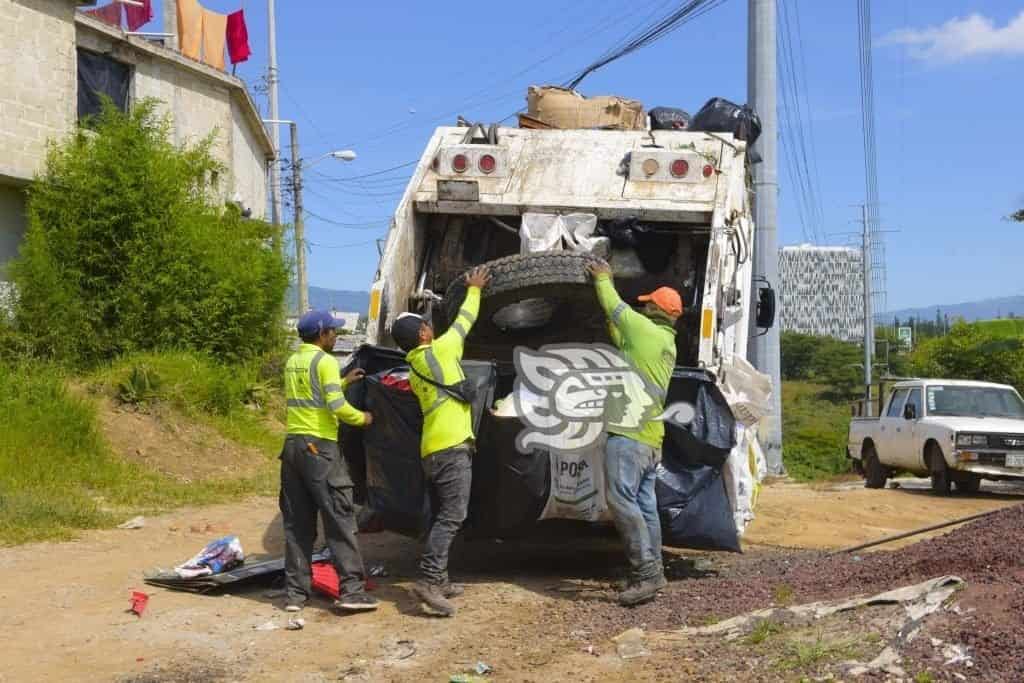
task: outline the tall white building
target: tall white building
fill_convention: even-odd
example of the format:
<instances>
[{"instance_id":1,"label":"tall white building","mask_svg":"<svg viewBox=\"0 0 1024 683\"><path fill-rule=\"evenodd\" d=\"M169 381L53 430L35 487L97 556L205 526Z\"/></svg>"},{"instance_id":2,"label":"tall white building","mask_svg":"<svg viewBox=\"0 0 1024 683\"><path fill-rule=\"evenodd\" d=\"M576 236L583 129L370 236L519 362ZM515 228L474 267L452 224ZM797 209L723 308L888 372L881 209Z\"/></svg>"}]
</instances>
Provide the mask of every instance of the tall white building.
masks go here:
<instances>
[{"instance_id":1,"label":"tall white building","mask_svg":"<svg viewBox=\"0 0 1024 683\"><path fill-rule=\"evenodd\" d=\"M864 330L864 303L863 258L860 250L848 247L825 247L806 244L780 248L779 269L781 284L781 330L832 337L847 341L862 341Z\"/></svg>"}]
</instances>

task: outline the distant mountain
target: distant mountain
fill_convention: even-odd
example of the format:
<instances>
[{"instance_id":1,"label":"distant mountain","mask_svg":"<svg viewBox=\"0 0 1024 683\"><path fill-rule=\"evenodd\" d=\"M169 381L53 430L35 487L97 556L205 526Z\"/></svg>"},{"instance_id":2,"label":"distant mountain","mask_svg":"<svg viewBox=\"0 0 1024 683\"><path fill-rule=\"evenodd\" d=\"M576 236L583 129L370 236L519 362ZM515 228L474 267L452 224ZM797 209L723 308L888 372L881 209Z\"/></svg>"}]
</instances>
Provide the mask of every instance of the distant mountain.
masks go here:
<instances>
[{"instance_id":1,"label":"distant mountain","mask_svg":"<svg viewBox=\"0 0 1024 683\"><path fill-rule=\"evenodd\" d=\"M361 291L339 290L309 286L309 298L310 306L314 309L336 310L340 312L356 312L366 316L369 305L369 292ZM297 296L294 288L290 288L288 294L289 310L294 311L297 307Z\"/></svg>"},{"instance_id":2,"label":"distant mountain","mask_svg":"<svg viewBox=\"0 0 1024 683\"><path fill-rule=\"evenodd\" d=\"M1012 314L1016 317L1024 317L1024 296L1009 296L978 301L953 304L940 304L916 308L904 309L878 315L876 320L881 323L891 323L894 317L904 320L912 317L923 320L935 320L937 308L942 316L948 315L951 321L961 317L967 322L1000 318L1007 318Z\"/></svg>"}]
</instances>

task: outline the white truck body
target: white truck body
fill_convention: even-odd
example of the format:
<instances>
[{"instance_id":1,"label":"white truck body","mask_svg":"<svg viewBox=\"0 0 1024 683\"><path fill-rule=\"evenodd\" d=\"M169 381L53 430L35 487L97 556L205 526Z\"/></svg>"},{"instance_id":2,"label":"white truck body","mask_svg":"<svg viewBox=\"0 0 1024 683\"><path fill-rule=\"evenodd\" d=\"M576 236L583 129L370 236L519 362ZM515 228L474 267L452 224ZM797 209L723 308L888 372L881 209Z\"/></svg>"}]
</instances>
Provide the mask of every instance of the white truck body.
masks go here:
<instances>
[{"instance_id":1,"label":"white truck body","mask_svg":"<svg viewBox=\"0 0 1024 683\"><path fill-rule=\"evenodd\" d=\"M847 448L848 456L858 462L866 472L869 486L884 484L884 479L897 471L905 471L920 475L931 475L937 492L946 493L951 482L960 489L975 490L980 479L1024 479L1024 402L1012 386L972 381L937 379L918 379L894 384L880 418L854 418L850 424Z\"/></svg>"},{"instance_id":2,"label":"white truck body","mask_svg":"<svg viewBox=\"0 0 1024 683\"><path fill-rule=\"evenodd\" d=\"M707 255L691 272L700 308L693 321L699 328L696 355L678 358L681 365L699 366L717 372L730 357L746 358L749 318L754 299L751 251L754 229L746 184L745 143L725 134L672 131L544 130L498 128L496 144L468 143L466 127L437 128L422 156L393 218L371 292L367 335L371 344L391 345L390 324L416 301L433 296L427 276L428 226L457 216L490 217L512 223L527 212L563 214L581 212L597 215L598 220L633 217L665 224L696 245L693 252ZM673 162L685 160L689 172L682 177L672 175ZM489 155L495 163L489 173L479 170L482 155ZM452 166L460 154L466 166L458 173ZM491 259L519 252L491 254Z\"/></svg>"}]
</instances>

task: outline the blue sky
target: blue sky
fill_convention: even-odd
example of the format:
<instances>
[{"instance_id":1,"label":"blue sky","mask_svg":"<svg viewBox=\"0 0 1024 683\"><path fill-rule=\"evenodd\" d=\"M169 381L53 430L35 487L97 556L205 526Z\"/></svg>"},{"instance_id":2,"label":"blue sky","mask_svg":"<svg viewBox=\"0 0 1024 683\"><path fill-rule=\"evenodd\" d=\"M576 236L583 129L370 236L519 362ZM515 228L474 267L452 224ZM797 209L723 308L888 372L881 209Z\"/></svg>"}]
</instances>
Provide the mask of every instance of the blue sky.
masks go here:
<instances>
[{"instance_id":1,"label":"blue sky","mask_svg":"<svg viewBox=\"0 0 1024 683\"><path fill-rule=\"evenodd\" d=\"M306 206L314 215L353 226L342 227L311 216L307 220L310 284L340 289L368 289L378 254L372 240L386 233L386 222L400 195L407 168L362 183L327 181L375 171L417 159L436 124L450 124L459 112L471 120L496 121L524 106L527 85L562 81L648 18L680 3L662 0L522 0L512 5L411 2L389 4L277 0L281 116L299 121L303 156L308 159L334 149L351 148L359 154L356 162L323 161L307 174ZM900 231L887 235L889 309L1024 293L1024 227L1001 219L1024 204L1021 123L1024 34L1024 4L1010 1L890 0L873 3L875 102L882 227ZM837 234L856 230L864 189L855 1L784 0L799 13L813 141L815 176L830 244L843 244L851 238ZM579 89L585 94L618 94L642 100L646 106L678 106L695 113L708 98L719 95L743 103L746 98L746 1L731 0L656 44L588 76ZM254 55L237 72L252 85L266 68L266 3L240 0L205 0L204 5L221 12L245 7ZM780 152L779 245L805 242L795 192Z\"/></svg>"}]
</instances>

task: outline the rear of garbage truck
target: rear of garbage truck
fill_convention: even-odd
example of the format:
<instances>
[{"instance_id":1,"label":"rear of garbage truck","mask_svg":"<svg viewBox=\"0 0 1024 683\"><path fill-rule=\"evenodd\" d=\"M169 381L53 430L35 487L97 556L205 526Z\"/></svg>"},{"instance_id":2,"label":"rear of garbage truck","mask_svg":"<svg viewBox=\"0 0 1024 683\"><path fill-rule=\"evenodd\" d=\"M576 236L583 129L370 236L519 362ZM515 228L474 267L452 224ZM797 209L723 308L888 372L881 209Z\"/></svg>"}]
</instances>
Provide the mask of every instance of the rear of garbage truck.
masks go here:
<instances>
[{"instance_id":1,"label":"rear of garbage truck","mask_svg":"<svg viewBox=\"0 0 1024 683\"><path fill-rule=\"evenodd\" d=\"M731 134L669 130L568 130L471 126L437 128L426 147L393 218L372 288L367 334L378 355L394 345L389 328L398 315L409 310L428 317L439 334L451 323L465 292L461 277L472 266L488 263L492 274L477 321L466 341L465 360L495 368L489 404L510 394L515 380L513 350L556 344L610 343L606 322L586 271L587 262L598 256L611 262L616 288L628 303L660 286L674 287L682 296L685 311L677 323L677 367L669 398L691 402L698 408L693 424L668 429L658 492L667 544L738 548L738 538L749 518L762 460L756 441L756 422L772 387L745 361L752 313L760 309L760 324L770 324L771 291L752 280L753 225L747 179L747 143ZM478 421L479 453L474 471L478 528L489 528L492 535L508 535L511 527L530 529L537 518L607 519L606 511L553 504L562 477L588 469L586 459L570 462L549 453L541 463L533 454L513 452L517 426L486 411ZM514 521L505 520L510 498L532 498ZM504 497L503 511L485 510L490 500ZM474 529L472 505L467 528ZM401 363L400 354L384 365ZM579 494L579 481L569 483Z\"/></svg>"}]
</instances>

